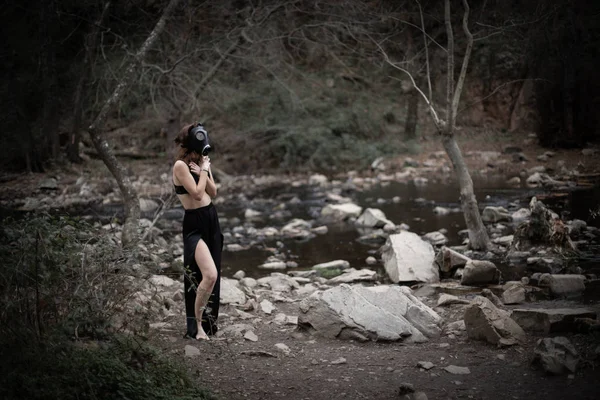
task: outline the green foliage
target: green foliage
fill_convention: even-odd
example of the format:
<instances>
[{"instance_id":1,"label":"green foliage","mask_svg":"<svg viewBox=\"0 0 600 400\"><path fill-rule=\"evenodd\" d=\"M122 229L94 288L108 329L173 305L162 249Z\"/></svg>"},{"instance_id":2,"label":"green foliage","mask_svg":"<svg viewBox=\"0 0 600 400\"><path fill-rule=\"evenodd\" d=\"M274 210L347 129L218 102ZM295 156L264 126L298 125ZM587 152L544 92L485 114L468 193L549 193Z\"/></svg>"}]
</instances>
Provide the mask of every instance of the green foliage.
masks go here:
<instances>
[{"instance_id":1,"label":"green foliage","mask_svg":"<svg viewBox=\"0 0 600 400\"><path fill-rule=\"evenodd\" d=\"M138 342L136 333L145 332L149 311L136 306L132 299L145 281L128 270L126 260L130 257L100 229L86 222L68 217L32 214L18 220L8 218L2 221L0 232L0 258L4 261L0 273L0 352L0 399L206 399L211 398L192 384L183 369L162 357L149 347ZM127 332L130 336L123 336L122 332Z\"/></svg>"},{"instance_id":2,"label":"green foliage","mask_svg":"<svg viewBox=\"0 0 600 400\"><path fill-rule=\"evenodd\" d=\"M367 166L377 157L395 155L412 150L395 135L387 133L394 89L389 88L386 96L374 97L372 93L362 92L343 82L333 88L322 85L311 85L307 82L290 82L285 86L269 78L264 78L239 87L236 95L224 84L212 99L212 115L223 114L222 118L239 127L238 140L244 142L243 146L260 147L260 163L288 169L305 168L325 170L334 170L340 168L361 168ZM324 79L318 76L310 76L311 81Z\"/></svg>"},{"instance_id":3,"label":"green foliage","mask_svg":"<svg viewBox=\"0 0 600 400\"><path fill-rule=\"evenodd\" d=\"M8 400L16 399L55 400L96 399L165 400L170 399L183 400L214 399L211 395L197 387L189 378L182 365L170 361L149 346L127 337L115 337L112 341L98 344L93 342L76 346L63 340L43 346L33 344L17 350L3 345L1 351L3 363L0 367L0 398Z\"/></svg>"}]
</instances>

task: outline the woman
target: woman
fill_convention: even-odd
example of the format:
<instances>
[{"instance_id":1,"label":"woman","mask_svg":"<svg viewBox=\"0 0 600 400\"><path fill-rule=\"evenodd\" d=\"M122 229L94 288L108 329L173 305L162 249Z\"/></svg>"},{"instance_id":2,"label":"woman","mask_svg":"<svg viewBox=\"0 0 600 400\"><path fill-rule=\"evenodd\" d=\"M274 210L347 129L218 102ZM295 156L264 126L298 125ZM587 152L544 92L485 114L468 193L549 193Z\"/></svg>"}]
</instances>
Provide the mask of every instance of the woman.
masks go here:
<instances>
[{"instance_id":1,"label":"woman","mask_svg":"<svg viewBox=\"0 0 600 400\"><path fill-rule=\"evenodd\" d=\"M217 212L212 200L218 193L211 170L210 160L207 154L210 149L207 132L201 124L192 124L184 126L175 140L179 147L172 174L175 191L185 211L183 222L184 262L185 275L184 280L187 327L186 336L200 340L206 339L217 331L216 323L219 309L221 257L223 242Z\"/></svg>"}]
</instances>

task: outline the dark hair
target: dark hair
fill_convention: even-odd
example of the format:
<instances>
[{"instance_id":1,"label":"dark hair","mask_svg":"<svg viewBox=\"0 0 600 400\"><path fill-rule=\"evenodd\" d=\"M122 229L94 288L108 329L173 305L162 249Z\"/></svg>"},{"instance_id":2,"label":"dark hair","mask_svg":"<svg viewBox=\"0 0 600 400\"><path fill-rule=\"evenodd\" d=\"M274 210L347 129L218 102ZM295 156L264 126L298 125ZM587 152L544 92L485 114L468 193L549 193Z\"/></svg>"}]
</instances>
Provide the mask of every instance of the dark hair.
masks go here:
<instances>
[{"instance_id":1,"label":"dark hair","mask_svg":"<svg viewBox=\"0 0 600 400\"><path fill-rule=\"evenodd\" d=\"M193 161L198 164L201 159L201 155L195 151L187 148L189 131L195 124L185 124L182 128L177 136L174 141L179 146L177 154L175 160L181 160L188 164Z\"/></svg>"}]
</instances>

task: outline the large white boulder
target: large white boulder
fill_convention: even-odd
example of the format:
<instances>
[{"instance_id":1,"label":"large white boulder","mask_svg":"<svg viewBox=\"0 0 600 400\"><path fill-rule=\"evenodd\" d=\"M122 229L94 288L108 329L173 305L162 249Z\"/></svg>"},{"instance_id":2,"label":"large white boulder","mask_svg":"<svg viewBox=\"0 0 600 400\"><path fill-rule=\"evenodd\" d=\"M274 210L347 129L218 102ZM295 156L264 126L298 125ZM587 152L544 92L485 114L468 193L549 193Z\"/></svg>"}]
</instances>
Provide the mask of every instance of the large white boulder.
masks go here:
<instances>
[{"instance_id":1,"label":"large white boulder","mask_svg":"<svg viewBox=\"0 0 600 400\"><path fill-rule=\"evenodd\" d=\"M385 244L380 248L385 269L392 282L396 283L401 282L426 282L431 283L439 281L439 273L437 265L434 262L434 251L431 244L421 239L417 234L405 231L389 236Z\"/></svg>"},{"instance_id":2,"label":"large white boulder","mask_svg":"<svg viewBox=\"0 0 600 400\"><path fill-rule=\"evenodd\" d=\"M393 285L384 285L373 287L343 284L324 291L317 291L301 302L300 307L302 313L299 318L301 324L312 326L319 335L331 338L362 338L374 340L417 342L424 342L429 337L439 336L440 332L441 317L414 296L409 288Z\"/></svg>"}]
</instances>

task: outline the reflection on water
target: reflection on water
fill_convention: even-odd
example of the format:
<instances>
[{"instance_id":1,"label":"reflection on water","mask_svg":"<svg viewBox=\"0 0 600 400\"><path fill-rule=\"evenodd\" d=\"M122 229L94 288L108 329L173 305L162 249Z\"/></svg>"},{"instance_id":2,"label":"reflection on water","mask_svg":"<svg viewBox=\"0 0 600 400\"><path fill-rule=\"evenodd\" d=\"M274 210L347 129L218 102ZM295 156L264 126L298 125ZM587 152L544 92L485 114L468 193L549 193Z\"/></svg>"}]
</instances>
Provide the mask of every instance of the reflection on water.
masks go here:
<instances>
[{"instance_id":1,"label":"reflection on water","mask_svg":"<svg viewBox=\"0 0 600 400\"><path fill-rule=\"evenodd\" d=\"M364 208L370 207L381 209L391 221L397 224L404 223L410 225L410 230L420 235L446 228L450 246L461 244L462 240L458 232L466 228L461 211L453 212L447 215L437 215L432 210L437 206L453 209L460 209L458 185L453 182L446 184L433 184L418 186L411 183L393 183L383 186L378 185L367 191L357 193L352 200ZM355 240L360 236L356 228L350 224L330 225L328 234L318 236L306 242L286 240L280 252L286 255L286 260L297 261L299 269L308 269L315 264L340 259L348 260L352 267L358 269L367 267L365 260L369 255L375 255L379 245L366 245ZM474 182L476 196L481 209L487 205L502 206L510 210L527 207L532 196L544 196L544 191L540 189L518 188L507 188L503 180L482 180ZM565 197L543 199L556 211L569 219L576 218L582 219L593 225L597 224L589 214L589 209L594 207L600 197L597 188L591 191L574 191ZM230 276L240 269L246 270L247 276L256 277L268 275L271 271L260 270L256 267L264 262L271 252L259 249L237 252L225 252L223 256L223 272L225 276ZM314 192L306 190L295 193L303 202L288 208L293 212L291 218L299 218L310 219L314 213L310 211L317 201ZM279 227L288 222L271 220L256 225L257 227L270 224ZM592 267L598 265L598 254L592 254L586 265ZM241 216L241 210L224 210L228 216ZM281 196L275 190L267 194L274 199ZM265 247L278 247L274 241L265 243ZM396 196L401 197L399 202L391 201ZM285 188L287 195L289 198L289 188ZM506 269L505 265L499 265L500 269ZM385 273L380 266L380 272Z\"/></svg>"}]
</instances>

